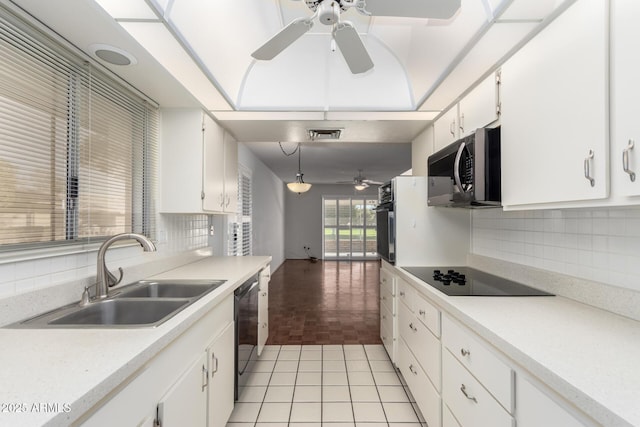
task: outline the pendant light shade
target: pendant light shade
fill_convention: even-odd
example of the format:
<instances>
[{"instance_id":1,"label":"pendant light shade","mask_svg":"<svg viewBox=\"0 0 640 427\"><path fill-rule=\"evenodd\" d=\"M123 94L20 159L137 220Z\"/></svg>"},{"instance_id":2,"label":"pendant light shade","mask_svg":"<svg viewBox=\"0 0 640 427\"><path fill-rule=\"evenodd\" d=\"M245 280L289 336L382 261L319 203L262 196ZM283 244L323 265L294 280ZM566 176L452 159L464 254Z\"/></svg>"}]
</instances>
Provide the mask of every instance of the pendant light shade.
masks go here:
<instances>
[{"instance_id":1,"label":"pendant light shade","mask_svg":"<svg viewBox=\"0 0 640 427\"><path fill-rule=\"evenodd\" d=\"M303 179L303 175L301 171L301 146L299 142L298 147L298 171L296 175L295 182L288 183L287 186L290 191L300 194L309 191L312 185L308 183L305 183Z\"/></svg>"}]
</instances>

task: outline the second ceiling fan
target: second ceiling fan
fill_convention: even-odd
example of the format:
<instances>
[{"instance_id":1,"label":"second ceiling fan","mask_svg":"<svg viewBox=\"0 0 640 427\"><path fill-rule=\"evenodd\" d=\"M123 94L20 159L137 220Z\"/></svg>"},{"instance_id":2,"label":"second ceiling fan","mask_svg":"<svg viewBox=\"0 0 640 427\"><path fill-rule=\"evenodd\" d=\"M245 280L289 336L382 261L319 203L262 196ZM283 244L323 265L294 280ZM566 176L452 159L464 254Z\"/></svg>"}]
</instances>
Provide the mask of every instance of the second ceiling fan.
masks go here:
<instances>
[{"instance_id":1,"label":"second ceiling fan","mask_svg":"<svg viewBox=\"0 0 640 427\"><path fill-rule=\"evenodd\" d=\"M332 47L336 44L339 48L350 70L354 74L363 73L373 68L374 64L353 24L348 21L340 21L340 14L352 7L362 14L369 16L384 16L439 19L447 19L453 16L460 7L461 0L305 0L307 6L315 14L306 18L298 18L294 20L276 34L252 54L255 59L262 60L271 60L312 28L316 16L322 24L333 26L332 33Z\"/></svg>"}]
</instances>

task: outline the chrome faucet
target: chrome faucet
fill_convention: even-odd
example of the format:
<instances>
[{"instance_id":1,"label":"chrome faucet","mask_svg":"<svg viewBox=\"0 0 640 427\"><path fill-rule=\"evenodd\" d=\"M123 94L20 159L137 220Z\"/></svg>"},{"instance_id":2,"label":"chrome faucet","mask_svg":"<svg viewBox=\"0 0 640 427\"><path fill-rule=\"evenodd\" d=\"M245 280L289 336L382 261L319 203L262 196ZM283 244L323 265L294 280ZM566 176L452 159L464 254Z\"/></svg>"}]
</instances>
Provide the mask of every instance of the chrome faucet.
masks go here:
<instances>
[{"instance_id":1,"label":"chrome faucet","mask_svg":"<svg viewBox=\"0 0 640 427\"><path fill-rule=\"evenodd\" d=\"M123 233L112 236L103 243L99 249L97 263L97 278L95 299L103 299L108 297L108 288L116 285L122 280L123 270L119 267L120 275L119 279L116 279L114 275L109 271L106 265L105 257L107 249L116 241L133 239L137 241L142 247L145 252L152 252L157 250L153 242L146 237L140 234L130 233Z\"/></svg>"}]
</instances>

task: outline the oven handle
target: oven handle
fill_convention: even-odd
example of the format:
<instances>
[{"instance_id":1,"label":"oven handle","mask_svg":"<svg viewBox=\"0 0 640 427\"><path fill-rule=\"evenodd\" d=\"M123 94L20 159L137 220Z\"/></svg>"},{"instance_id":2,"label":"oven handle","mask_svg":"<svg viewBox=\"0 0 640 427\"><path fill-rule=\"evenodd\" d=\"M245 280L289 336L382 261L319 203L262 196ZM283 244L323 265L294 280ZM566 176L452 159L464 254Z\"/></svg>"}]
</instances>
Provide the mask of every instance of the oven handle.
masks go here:
<instances>
[{"instance_id":1,"label":"oven handle","mask_svg":"<svg viewBox=\"0 0 640 427\"><path fill-rule=\"evenodd\" d=\"M466 145L463 141L459 147L455 157L454 166L454 175L455 183L461 193L465 193L461 180L459 171L460 161L464 150Z\"/></svg>"}]
</instances>

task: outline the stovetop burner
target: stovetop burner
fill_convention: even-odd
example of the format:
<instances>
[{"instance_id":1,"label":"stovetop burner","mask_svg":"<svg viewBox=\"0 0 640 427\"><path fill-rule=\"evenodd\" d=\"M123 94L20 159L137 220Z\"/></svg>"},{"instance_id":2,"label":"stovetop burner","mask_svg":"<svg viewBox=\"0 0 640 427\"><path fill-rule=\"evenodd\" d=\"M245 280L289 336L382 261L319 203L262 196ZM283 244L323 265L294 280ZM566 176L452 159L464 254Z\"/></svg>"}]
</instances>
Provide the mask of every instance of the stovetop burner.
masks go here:
<instances>
[{"instance_id":1,"label":"stovetop burner","mask_svg":"<svg viewBox=\"0 0 640 427\"><path fill-rule=\"evenodd\" d=\"M520 283L516 282L467 267L401 267L405 270L433 287L450 296L553 296L553 294L530 287Z\"/></svg>"}]
</instances>

